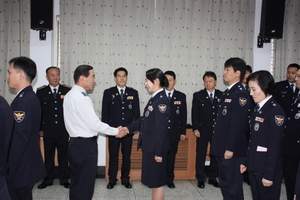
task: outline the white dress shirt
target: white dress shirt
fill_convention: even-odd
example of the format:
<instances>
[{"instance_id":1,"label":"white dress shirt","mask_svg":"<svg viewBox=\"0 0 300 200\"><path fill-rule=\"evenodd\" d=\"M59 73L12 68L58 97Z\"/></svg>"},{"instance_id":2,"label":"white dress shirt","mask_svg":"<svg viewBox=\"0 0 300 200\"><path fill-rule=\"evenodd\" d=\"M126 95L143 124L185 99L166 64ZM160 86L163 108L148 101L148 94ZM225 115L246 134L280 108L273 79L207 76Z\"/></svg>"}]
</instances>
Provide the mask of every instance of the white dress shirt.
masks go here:
<instances>
[{"instance_id":1,"label":"white dress shirt","mask_svg":"<svg viewBox=\"0 0 300 200\"><path fill-rule=\"evenodd\" d=\"M79 137L88 138L93 137L98 135L98 132L108 135L118 135L118 128L114 128L105 123L101 122L98 116L96 115L91 98L87 94L84 88L77 85L74 85L70 91L65 95L63 104L64 118L65 125L70 137L75 137L73 138Z\"/></svg>"}]
</instances>

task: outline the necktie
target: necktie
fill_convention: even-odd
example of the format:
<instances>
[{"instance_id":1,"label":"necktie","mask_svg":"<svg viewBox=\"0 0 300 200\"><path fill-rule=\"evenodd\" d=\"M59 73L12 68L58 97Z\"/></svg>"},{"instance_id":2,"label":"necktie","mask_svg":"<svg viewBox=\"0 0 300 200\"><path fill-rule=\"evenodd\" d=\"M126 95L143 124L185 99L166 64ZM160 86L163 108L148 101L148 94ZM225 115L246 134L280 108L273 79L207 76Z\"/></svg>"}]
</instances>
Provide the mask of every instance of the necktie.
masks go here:
<instances>
[{"instance_id":1,"label":"necktie","mask_svg":"<svg viewBox=\"0 0 300 200\"><path fill-rule=\"evenodd\" d=\"M291 90L292 88L292 93L294 93L294 84L290 84Z\"/></svg>"},{"instance_id":2,"label":"necktie","mask_svg":"<svg viewBox=\"0 0 300 200\"><path fill-rule=\"evenodd\" d=\"M210 100L212 104L213 102L214 98L213 100L213 95L214 94L210 93Z\"/></svg>"},{"instance_id":3,"label":"necktie","mask_svg":"<svg viewBox=\"0 0 300 200\"><path fill-rule=\"evenodd\" d=\"M53 90L54 92L53 93L54 99L56 99L57 93L57 89L55 87Z\"/></svg>"},{"instance_id":4,"label":"necktie","mask_svg":"<svg viewBox=\"0 0 300 200\"><path fill-rule=\"evenodd\" d=\"M121 95L121 99L123 102L124 91L122 88L120 91L121 92L120 97Z\"/></svg>"},{"instance_id":5,"label":"necktie","mask_svg":"<svg viewBox=\"0 0 300 200\"><path fill-rule=\"evenodd\" d=\"M260 107L258 103L257 104L255 108L254 112L258 112L260 108Z\"/></svg>"},{"instance_id":6,"label":"necktie","mask_svg":"<svg viewBox=\"0 0 300 200\"><path fill-rule=\"evenodd\" d=\"M171 98L171 93L169 91L168 95L168 99L170 102Z\"/></svg>"}]
</instances>

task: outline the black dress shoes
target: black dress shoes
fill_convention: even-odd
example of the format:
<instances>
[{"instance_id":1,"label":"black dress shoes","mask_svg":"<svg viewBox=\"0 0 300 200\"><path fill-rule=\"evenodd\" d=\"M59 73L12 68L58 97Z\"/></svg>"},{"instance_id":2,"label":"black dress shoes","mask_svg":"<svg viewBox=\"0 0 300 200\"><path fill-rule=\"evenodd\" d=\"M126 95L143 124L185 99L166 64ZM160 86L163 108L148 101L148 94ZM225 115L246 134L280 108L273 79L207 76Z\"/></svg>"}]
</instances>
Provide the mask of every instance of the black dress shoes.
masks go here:
<instances>
[{"instance_id":1,"label":"black dress shoes","mask_svg":"<svg viewBox=\"0 0 300 200\"><path fill-rule=\"evenodd\" d=\"M107 189L113 189L116 184L117 183L109 182L107 185Z\"/></svg>"},{"instance_id":2,"label":"black dress shoes","mask_svg":"<svg viewBox=\"0 0 300 200\"><path fill-rule=\"evenodd\" d=\"M198 180L198 187L201 188L205 188L205 185L204 180Z\"/></svg>"},{"instance_id":3,"label":"black dress shoes","mask_svg":"<svg viewBox=\"0 0 300 200\"><path fill-rule=\"evenodd\" d=\"M45 183L40 183L42 184L38 185L38 189L43 189L47 187L48 186L54 185L52 184L54 183L49 184Z\"/></svg>"},{"instance_id":4,"label":"black dress shoes","mask_svg":"<svg viewBox=\"0 0 300 200\"><path fill-rule=\"evenodd\" d=\"M208 180L208 184L210 184L214 186L215 187L219 188L220 186L220 185L218 181L214 179L215 180Z\"/></svg>"},{"instance_id":5,"label":"black dress shoes","mask_svg":"<svg viewBox=\"0 0 300 200\"><path fill-rule=\"evenodd\" d=\"M173 182L169 183L166 185L170 188L175 188L175 186Z\"/></svg>"},{"instance_id":6,"label":"black dress shoes","mask_svg":"<svg viewBox=\"0 0 300 200\"><path fill-rule=\"evenodd\" d=\"M64 188L70 188L70 184L71 183L67 182L60 185L64 186Z\"/></svg>"},{"instance_id":7,"label":"black dress shoes","mask_svg":"<svg viewBox=\"0 0 300 200\"><path fill-rule=\"evenodd\" d=\"M126 186L125 187L125 188L130 189L132 188L132 186L130 182L122 182L122 185Z\"/></svg>"}]
</instances>

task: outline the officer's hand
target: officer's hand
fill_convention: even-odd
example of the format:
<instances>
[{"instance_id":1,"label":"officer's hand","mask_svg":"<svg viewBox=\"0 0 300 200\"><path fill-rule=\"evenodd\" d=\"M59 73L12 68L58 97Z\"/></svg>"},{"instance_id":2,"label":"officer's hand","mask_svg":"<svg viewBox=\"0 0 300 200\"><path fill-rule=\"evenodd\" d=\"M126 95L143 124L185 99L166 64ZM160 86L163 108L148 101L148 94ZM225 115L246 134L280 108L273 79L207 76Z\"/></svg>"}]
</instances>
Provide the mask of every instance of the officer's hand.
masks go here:
<instances>
[{"instance_id":1,"label":"officer's hand","mask_svg":"<svg viewBox=\"0 0 300 200\"><path fill-rule=\"evenodd\" d=\"M226 150L224 154L224 158L227 159L229 159L233 157L233 152Z\"/></svg>"},{"instance_id":2,"label":"officer's hand","mask_svg":"<svg viewBox=\"0 0 300 200\"><path fill-rule=\"evenodd\" d=\"M266 187L269 187L273 185L273 181L270 181L263 178L262 180L262 184Z\"/></svg>"},{"instance_id":3,"label":"officer's hand","mask_svg":"<svg viewBox=\"0 0 300 200\"><path fill-rule=\"evenodd\" d=\"M129 130L126 128L124 128L120 126L118 128L119 132L118 133L115 137L117 138L121 138L126 136L127 132L126 130Z\"/></svg>"},{"instance_id":4,"label":"officer's hand","mask_svg":"<svg viewBox=\"0 0 300 200\"><path fill-rule=\"evenodd\" d=\"M181 135L180 138L181 141L184 141L186 137L185 135Z\"/></svg>"},{"instance_id":5,"label":"officer's hand","mask_svg":"<svg viewBox=\"0 0 300 200\"><path fill-rule=\"evenodd\" d=\"M157 162L162 162L162 159L164 158L157 156L155 156L156 163Z\"/></svg>"},{"instance_id":6,"label":"officer's hand","mask_svg":"<svg viewBox=\"0 0 300 200\"><path fill-rule=\"evenodd\" d=\"M243 165L240 165L240 173L244 173L247 169L247 167Z\"/></svg>"},{"instance_id":7,"label":"officer's hand","mask_svg":"<svg viewBox=\"0 0 300 200\"><path fill-rule=\"evenodd\" d=\"M194 136L199 138L200 136L200 132L197 130L194 131Z\"/></svg>"}]
</instances>

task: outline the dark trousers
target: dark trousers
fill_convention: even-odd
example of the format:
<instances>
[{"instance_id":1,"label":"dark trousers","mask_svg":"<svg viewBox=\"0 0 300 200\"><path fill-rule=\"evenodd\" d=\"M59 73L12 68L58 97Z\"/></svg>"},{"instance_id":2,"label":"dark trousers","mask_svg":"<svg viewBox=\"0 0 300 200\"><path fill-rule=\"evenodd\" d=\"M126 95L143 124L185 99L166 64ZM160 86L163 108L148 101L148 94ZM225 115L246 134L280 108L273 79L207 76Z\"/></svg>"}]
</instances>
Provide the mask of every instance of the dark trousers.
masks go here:
<instances>
[{"instance_id":1,"label":"dark trousers","mask_svg":"<svg viewBox=\"0 0 300 200\"><path fill-rule=\"evenodd\" d=\"M263 173L259 172L250 171L248 172L251 189L252 195L253 200L279 200L280 198L281 185L282 175L282 170L281 170L277 172L276 171L276 176L274 182L273 180L273 185L269 187L265 187L262 183Z\"/></svg>"},{"instance_id":2,"label":"dark trousers","mask_svg":"<svg viewBox=\"0 0 300 200\"><path fill-rule=\"evenodd\" d=\"M130 155L131 157L132 141L132 134L129 135L123 138L117 138L114 136L109 136L109 165L108 173L109 177L109 181L115 183L117 182L117 178L119 158L119 151L121 145L122 160L121 175L121 179L122 183L127 182L129 181L130 177L129 178L131 161Z\"/></svg>"},{"instance_id":3,"label":"dark trousers","mask_svg":"<svg viewBox=\"0 0 300 200\"><path fill-rule=\"evenodd\" d=\"M175 163L176 156L178 149L178 140L176 143L176 141L174 142L170 142L170 150L167 154L167 164L166 162L167 168L167 183L171 183L173 182L175 177L174 173Z\"/></svg>"},{"instance_id":4,"label":"dark trousers","mask_svg":"<svg viewBox=\"0 0 300 200\"><path fill-rule=\"evenodd\" d=\"M293 200L294 194L295 185L296 181L297 172L300 159L300 154L299 152L299 156L293 157L294 156L283 155L283 173L286 190L287 198L287 200Z\"/></svg>"},{"instance_id":5,"label":"dark trousers","mask_svg":"<svg viewBox=\"0 0 300 200\"><path fill-rule=\"evenodd\" d=\"M97 136L92 138L71 138L69 144L69 157L71 172L70 198L70 200L91 200L93 196L97 169L97 159L98 155L97 140Z\"/></svg>"},{"instance_id":6,"label":"dark trousers","mask_svg":"<svg viewBox=\"0 0 300 200\"><path fill-rule=\"evenodd\" d=\"M216 157L217 163L218 163L219 177L220 184L223 197L224 200L242 200L244 199L243 190L242 183L243 185L243 176L240 172L240 166L242 162L246 158L236 158L234 157L230 159L224 159L224 157Z\"/></svg>"},{"instance_id":7,"label":"dark trousers","mask_svg":"<svg viewBox=\"0 0 300 200\"><path fill-rule=\"evenodd\" d=\"M69 170L67 152L68 154L68 142L69 138L67 137L54 137L56 138L48 137L44 137L43 139L44 143L45 161L45 167L47 174L47 175L43 182L48 184L52 184L55 176L55 165L54 163L55 149L57 149L58 155L58 166L60 178L60 183L63 184L69 181Z\"/></svg>"},{"instance_id":8,"label":"dark trousers","mask_svg":"<svg viewBox=\"0 0 300 200\"><path fill-rule=\"evenodd\" d=\"M6 179L7 185L8 190L11 198L13 200L31 200L33 199L32 194L33 185L26 186L18 188L15 188L12 182L8 179Z\"/></svg>"},{"instance_id":9,"label":"dark trousers","mask_svg":"<svg viewBox=\"0 0 300 200\"><path fill-rule=\"evenodd\" d=\"M203 138L199 137L201 138L197 138L196 157L196 176L197 180L205 180L206 177L204 173L205 167L205 163L207 152L207 147L209 142L211 142L211 138ZM210 180L215 180L218 174L218 166L216 160L214 156L210 156L210 163L209 170L207 175Z\"/></svg>"},{"instance_id":10,"label":"dark trousers","mask_svg":"<svg viewBox=\"0 0 300 200\"><path fill-rule=\"evenodd\" d=\"M5 176L1 176L3 177L0 177L0 199L3 200L11 200L11 198L9 194L8 188L6 183L6 179Z\"/></svg>"}]
</instances>

